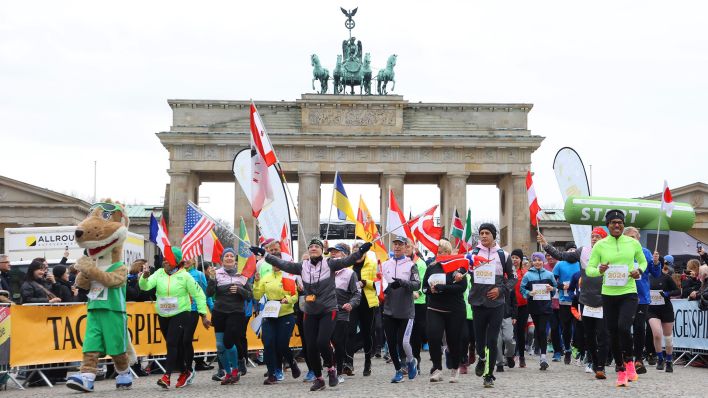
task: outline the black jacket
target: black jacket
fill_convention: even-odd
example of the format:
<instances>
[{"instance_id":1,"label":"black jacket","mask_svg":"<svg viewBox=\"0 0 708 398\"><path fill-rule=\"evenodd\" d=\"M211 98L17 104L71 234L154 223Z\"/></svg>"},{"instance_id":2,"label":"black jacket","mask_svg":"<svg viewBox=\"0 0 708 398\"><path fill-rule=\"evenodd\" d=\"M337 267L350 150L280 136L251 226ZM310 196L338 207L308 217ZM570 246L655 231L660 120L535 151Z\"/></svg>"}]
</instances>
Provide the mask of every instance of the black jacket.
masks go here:
<instances>
[{"instance_id":1,"label":"black jacket","mask_svg":"<svg viewBox=\"0 0 708 398\"><path fill-rule=\"evenodd\" d=\"M445 273L442 267L439 263L435 262L428 266L424 275L422 288L427 298L427 307L436 309L442 311L456 312L466 314L466 307L464 294L467 288L467 279L465 276L460 282L455 282L453 273ZM442 284L436 285L436 289L437 293L434 293L430 290L429 279L432 274L445 274L446 283Z\"/></svg>"},{"instance_id":2,"label":"black jacket","mask_svg":"<svg viewBox=\"0 0 708 398\"><path fill-rule=\"evenodd\" d=\"M698 293L701 287L701 282L698 278L694 278L689 276L688 278L682 281L681 286L682 284L681 294L681 298L688 298L691 292L696 291Z\"/></svg>"},{"instance_id":3,"label":"black jacket","mask_svg":"<svg viewBox=\"0 0 708 398\"><path fill-rule=\"evenodd\" d=\"M21 298L23 304L32 303L49 303L49 298L46 290L51 291L52 286L48 284L44 281L31 281L33 282L24 281L21 287Z\"/></svg>"},{"instance_id":4,"label":"black jacket","mask_svg":"<svg viewBox=\"0 0 708 398\"><path fill-rule=\"evenodd\" d=\"M138 280L139 276L132 277L129 274L126 285L126 300L128 301L137 302L156 301L155 295L156 289L154 288L150 290L146 291L141 290L138 285Z\"/></svg>"},{"instance_id":5,"label":"black jacket","mask_svg":"<svg viewBox=\"0 0 708 398\"><path fill-rule=\"evenodd\" d=\"M67 281L60 280L55 284L53 285L51 290L53 294L60 298L62 303L68 303L77 301L71 289L71 284Z\"/></svg>"}]
</instances>

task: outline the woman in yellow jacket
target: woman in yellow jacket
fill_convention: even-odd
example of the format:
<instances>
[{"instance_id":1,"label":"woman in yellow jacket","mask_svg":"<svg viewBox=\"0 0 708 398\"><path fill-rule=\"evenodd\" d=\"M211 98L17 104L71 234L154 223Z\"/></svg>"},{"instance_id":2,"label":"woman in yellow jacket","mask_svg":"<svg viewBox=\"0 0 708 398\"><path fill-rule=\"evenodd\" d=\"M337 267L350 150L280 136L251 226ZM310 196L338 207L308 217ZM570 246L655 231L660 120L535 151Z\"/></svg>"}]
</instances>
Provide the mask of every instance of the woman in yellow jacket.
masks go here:
<instances>
[{"instance_id":1,"label":"woman in yellow jacket","mask_svg":"<svg viewBox=\"0 0 708 398\"><path fill-rule=\"evenodd\" d=\"M282 375L282 357L290 364L293 378L297 379L301 373L289 347L290 340L295 324L295 318L293 306L297 301L298 297L294 279L284 278L283 273L277 266L271 266L273 271L262 276L258 273L255 274L255 281L253 293L256 300L266 297L266 307L263 311L262 334L264 349L264 357L267 367L268 375L263 384L268 385L276 384L278 380L275 374Z\"/></svg>"},{"instance_id":2,"label":"woman in yellow jacket","mask_svg":"<svg viewBox=\"0 0 708 398\"><path fill-rule=\"evenodd\" d=\"M347 358L343 373L349 375L353 375L353 358L356 341L355 337L358 326L365 354L365 360L363 376L370 376L371 372L371 358L373 342L373 333L374 315L376 310L379 306L379 301L374 284L378 269L378 265L374 256L364 255L361 260L352 267L357 276L359 287L362 292L361 303L350 314L350 335L347 341ZM357 242L352 246L352 251L356 251L363 243Z\"/></svg>"}]
</instances>

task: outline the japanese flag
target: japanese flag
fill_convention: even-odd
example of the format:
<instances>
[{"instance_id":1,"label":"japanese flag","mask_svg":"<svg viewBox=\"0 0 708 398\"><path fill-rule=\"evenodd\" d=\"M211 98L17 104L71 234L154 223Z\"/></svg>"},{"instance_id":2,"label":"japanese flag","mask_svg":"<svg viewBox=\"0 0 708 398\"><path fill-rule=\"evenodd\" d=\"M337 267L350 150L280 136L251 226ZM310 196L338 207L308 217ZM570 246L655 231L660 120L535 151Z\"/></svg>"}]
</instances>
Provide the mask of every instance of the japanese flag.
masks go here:
<instances>
[{"instance_id":1,"label":"japanese flag","mask_svg":"<svg viewBox=\"0 0 708 398\"><path fill-rule=\"evenodd\" d=\"M664 185L662 196L661 206L661 210L666 212L667 217L672 217L672 212L674 205L671 192L669 188L666 179Z\"/></svg>"}]
</instances>

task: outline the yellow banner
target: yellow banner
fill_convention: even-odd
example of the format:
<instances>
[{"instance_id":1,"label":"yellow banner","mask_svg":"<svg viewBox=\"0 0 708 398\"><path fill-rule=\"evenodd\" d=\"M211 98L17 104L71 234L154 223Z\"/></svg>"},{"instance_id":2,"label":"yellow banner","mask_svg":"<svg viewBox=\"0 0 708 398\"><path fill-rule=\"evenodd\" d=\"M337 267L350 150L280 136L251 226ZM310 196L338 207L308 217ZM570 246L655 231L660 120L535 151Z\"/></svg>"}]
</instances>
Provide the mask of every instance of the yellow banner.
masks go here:
<instances>
[{"instance_id":1,"label":"yellow banner","mask_svg":"<svg viewBox=\"0 0 708 398\"><path fill-rule=\"evenodd\" d=\"M32 306L12 305L11 310L12 319L11 328L10 361L12 367L21 366L81 361L82 357L81 349L85 330L86 304L73 304L58 306ZM153 302L127 302L128 326L132 343L138 356L157 356L166 354L166 349ZM207 331L199 321L193 341L195 352L215 352L215 337L213 328ZM247 330L248 350L256 350L263 348L262 342L251 329L250 320ZM291 347L301 347L300 333L296 327L290 342Z\"/></svg>"}]
</instances>

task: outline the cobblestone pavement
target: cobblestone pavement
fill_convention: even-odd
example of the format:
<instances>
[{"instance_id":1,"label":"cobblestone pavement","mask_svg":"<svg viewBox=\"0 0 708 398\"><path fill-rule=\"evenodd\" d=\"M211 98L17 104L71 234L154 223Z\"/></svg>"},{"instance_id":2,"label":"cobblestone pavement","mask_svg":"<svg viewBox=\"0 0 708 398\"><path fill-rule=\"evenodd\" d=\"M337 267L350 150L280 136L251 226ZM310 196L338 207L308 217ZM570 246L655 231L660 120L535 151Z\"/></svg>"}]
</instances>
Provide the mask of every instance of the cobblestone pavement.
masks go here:
<instances>
[{"instance_id":1,"label":"cobblestone pavement","mask_svg":"<svg viewBox=\"0 0 708 398\"><path fill-rule=\"evenodd\" d=\"M657 371L651 366L649 372L627 388L614 387L615 374L613 368L608 373L608 380L595 380L592 374L585 374L582 367L554 362L548 371L542 373L538 369L536 359L527 358L528 368L522 369L517 367L498 374L494 389L482 388L482 379L475 376L472 367L469 374L459 376L459 384L450 384L446 375L442 383L429 383L427 376L431 363L424 353L421 369L424 375L412 381L408 380L400 384L391 384L390 379L393 375L393 367L380 359L374 359L372 376L365 378L360 374L364 356L357 355L355 363L357 367L355 377L345 377L345 382L336 387L315 393L309 393L310 384L302 383L302 378L293 381L289 373L283 382L273 386L262 385L265 366L250 369L237 386L222 386L211 380L212 371L198 372L193 385L183 389L165 391L156 385L157 375L143 377L135 381L132 391L115 391L113 380L96 382L96 390L91 396L100 397L191 397L232 397L245 393L248 398L265 397L302 397L309 396L332 397L439 397L542 397L635 397L645 394L652 397L672 395L678 397L706 397L708 369L677 366L673 374ZM43 387L19 391L8 384L8 390L0 393L1 397L68 397L81 395L60 384L53 388Z\"/></svg>"}]
</instances>

